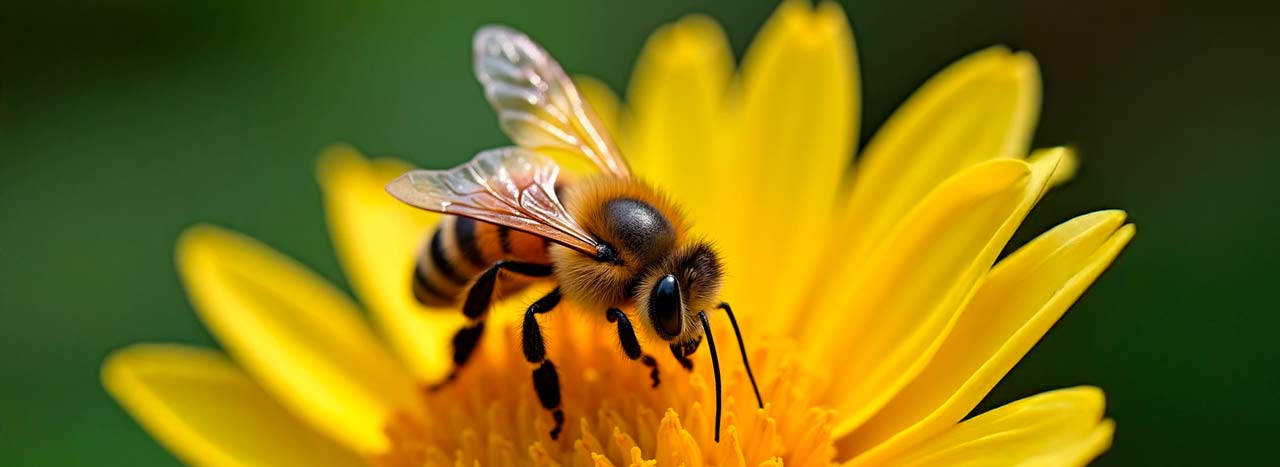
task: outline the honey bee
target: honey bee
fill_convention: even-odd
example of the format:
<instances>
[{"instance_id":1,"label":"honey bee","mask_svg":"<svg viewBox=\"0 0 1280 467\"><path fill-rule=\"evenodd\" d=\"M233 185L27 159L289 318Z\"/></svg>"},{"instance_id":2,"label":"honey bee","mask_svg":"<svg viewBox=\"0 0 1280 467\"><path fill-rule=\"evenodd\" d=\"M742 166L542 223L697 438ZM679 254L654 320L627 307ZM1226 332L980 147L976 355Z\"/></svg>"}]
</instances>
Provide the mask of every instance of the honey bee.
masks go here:
<instances>
[{"instance_id":1,"label":"honey bee","mask_svg":"<svg viewBox=\"0 0 1280 467\"><path fill-rule=\"evenodd\" d=\"M553 280L558 286L526 308L522 329L523 356L535 367L532 376L537 397L556 422L549 436L556 440L564 425L558 374L548 355L537 317L567 300L615 325L624 355L649 367L653 386L659 385L657 360L641 348L638 331L667 344L676 361L692 371L691 356L706 338L711 354L717 399L715 439L719 439L722 396L720 366L706 310L724 309L733 327L758 404L763 405L731 307L718 299L724 275L718 253L708 242L690 237L679 209L665 194L635 178L594 112L560 66L544 49L522 33L500 26L486 26L476 32L473 43L475 73L504 130L517 146L482 151L468 162L449 170L413 170L389 183L387 191L401 201L422 209L447 214L426 243L412 274L414 297L427 306L460 306L469 323L452 337L454 369L439 385L450 383L464 366L478 344L491 303L537 280ZM544 150L566 151L589 159L601 173L558 185L559 166Z\"/></svg>"}]
</instances>

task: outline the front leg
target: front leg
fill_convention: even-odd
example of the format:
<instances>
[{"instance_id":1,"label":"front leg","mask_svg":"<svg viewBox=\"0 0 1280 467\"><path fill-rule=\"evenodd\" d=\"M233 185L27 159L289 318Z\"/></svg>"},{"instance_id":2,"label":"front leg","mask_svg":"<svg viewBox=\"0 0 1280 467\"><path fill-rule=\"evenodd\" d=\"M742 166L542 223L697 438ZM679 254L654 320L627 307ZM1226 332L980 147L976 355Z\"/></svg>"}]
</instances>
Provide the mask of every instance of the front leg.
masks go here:
<instances>
[{"instance_id":1,"label":"front leg","mask_svg":"<svg viewBox=\"0 0 1280 467\"><path fill-rule=\"evenodd\" d=\"M638 360L650 369L651 387L657 387L660 382L657 361L653 356L643 353L634 329L626 315L619 308L609 308L607 312L607 320L617 324L620 343L625 355L632 360Z\"/></svg>"},{"instance_id":2,"label":"front leg","mask_svg":"<svg viewBox=\"0 0 1280 467\"><path fill-rule=\"evenodd\" d=\"M687 357L697 351L703 337L699 336L696 340L683 343L674 343L669 346L673 355L683 368L689 371L693 371L693 361Z\"/></svg>"}]
</instances>

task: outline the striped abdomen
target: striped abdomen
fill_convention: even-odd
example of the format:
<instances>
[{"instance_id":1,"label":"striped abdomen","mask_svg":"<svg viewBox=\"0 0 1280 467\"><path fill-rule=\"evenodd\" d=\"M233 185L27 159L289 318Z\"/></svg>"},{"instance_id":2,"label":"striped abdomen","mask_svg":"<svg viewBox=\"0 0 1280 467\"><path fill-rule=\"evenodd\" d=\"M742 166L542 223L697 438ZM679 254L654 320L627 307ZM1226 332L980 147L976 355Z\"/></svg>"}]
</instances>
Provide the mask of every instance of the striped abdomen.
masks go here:
<instances>
[{"instance_id":1,"label":"striped abdomen","mask_svg":"<svg viewBox=\"0 0 1280 467\"><path fill-rule=\"evenodd\" d=\"M418 301L426 305L440 307L458 304L470 283L486 269L499 260L505 259L542 264L548 264L546 239L504 227L463 217L443 216L435 231L420 250L413 278L413 292ZM500 295L513 292L529 284L529 279L511 274L503 273L498 289Z\"/></svg>"}]
</instances>

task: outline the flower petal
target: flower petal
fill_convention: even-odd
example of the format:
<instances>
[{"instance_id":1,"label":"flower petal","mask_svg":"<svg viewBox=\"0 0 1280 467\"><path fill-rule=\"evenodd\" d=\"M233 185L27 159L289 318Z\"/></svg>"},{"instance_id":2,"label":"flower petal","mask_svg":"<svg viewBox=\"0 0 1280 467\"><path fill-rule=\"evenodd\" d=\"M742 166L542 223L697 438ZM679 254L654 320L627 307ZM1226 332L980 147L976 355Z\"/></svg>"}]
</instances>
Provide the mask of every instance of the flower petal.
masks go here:
<instances>
[{"instance_id":1,"label":"flower petal","mask_svg":"<svg viewBox=\"0 0 1280 467\"><path fill-rule=\"evenodd\" d=\"M1114 430L1114 422L1102 419L1105 401L1101 391L1091 387L1078 387L1049 392L1011 403L961 423L945 433L913 448L909 452L885 463L894 466L1063 466L1084 465L1109 448Z\"/></svg>"},{"instance_id":2,"label":"flower petal","mask_svg":"<svg viewBox=\"0 0 1280 467\"><path fill-rule=\"evenodd\" d=\"M622 143L639 176L664 189L688 209L691 218L698 220L700 226L713 229L717 226L716 193L720 184L708 178L708 174L717 174L719 166L733 163L724 160L723 141L725 126L723 115L724 100L734 68L733 56L723 31L715 21L703 15L689 15L674 23L662 26L650 36L635 66L628 92L629 108Z\"/></svg>"},{"instance_id":3,"label":"flower petal","mask_svg":"<svg viewBox=\"0 0 1280 467\"><path fill-rule=\"evenodd\" d=\"M404 205L387 194L384 187L388 182L411 168L406 164L390 160L368 161L348 146L336 145L323 151L318 164L319 181L325 196L325 208L336 251L350 285L369 310L374 322L396 352L418 380L435 381L443 377L451 365L449 343L452 333L463 325L461 314L451 310L428 311L413 298L411 276L421 246L437 223L439 216Z\"/></svg>"},{"instance_id":4,"label":"flower petal","mask_svg":"<svg viewBox=\"0 0 1280 467\"><path fill-rule=\"evenodd\" d=\"M830 356L830 365L842 369L833 379L831 404L842 414L835 431L837 438L850 432L886 404L898 391L922 371L951 328L961 310L1009 237L1044 191L1056 165L1034 164L1008 159L988 162L965 171L944 183L914 209L870 262L866 273L851 277L840 302L814 309L801 342L812 342L814 354Z\"/></svg>"},{"instance_id":5,"label":"flower petal","mask_svg":"<svg viewBox=\"0 0 1280 467\"><path fill-rule=\"evenodd\" d=\"M318 276L280 254L244 236L211 226L195 226L184 232L177 245L177 264L190 298L203 321L231 356L260 384L294 414L328 436L361 453L373 453L388 447L382 429L394 411L419 412L412 382L364 322L352 301Z\"/></svg>"},{"instance_id":6,"label":"flower petal","mask_svg":"<svg viewBox=\"0 0 1280 467\"><path fill-rule=\"evenodd\" d=\"M1038 113L1040 84L1037 65L1029 54L1011 52L1001 47L993 47L961 59L928 81L892 115L869 143L858 164L845 208L837 217L834 230L842 233L829 244L828 250L846 259L836 266L836 276L867 267L867 262L906 214L941 182L967 168L984 161L1004 157L1021 157L1025 155ZM826 300L819 292L816 303Z\"/></svg>"},{"instance_id":7,"label":"flower petal","mask_svg":"<svg viewBox=\"0 0 1280 467\"><path fill-rule=\"evenodd\" d=\"M793 303L808 292L806 286L822 252L811 245L825 245L837 192L854 151L858 129L859 86L853 36L845 14L838 4L824 1L814 10L807 0L784 1L763 27L743 60L738 128L727 157L734 164L714 173L714 180L701 180L722 194L717 207L729 221L722 226L729 235L715 239L724 243L729 261L730 289L757 291L748 301L753 310L791 309ZM768 328L767 319L783 313L752 313L761 328ZM791 223L782 219L803 220Z\"/></svg>"},{"instance_id":8,"label":"flower petal","mask_svg":"<svg viewBox=\"0 0 1280 467\"><path fill-rule=\"evenodd\" d=\"M976 406L987 393L1023 356L1110 264L1134 235L1133 225L1124 225L1125 214L1120 211L1102 211L1078 217L1049 231L1000 262L984 281L933 359L919 376L909 384L880 412L847 438L846 452L864 452L853 465L872 465L952 426Z\"/></svg>"},{"instance_id":9,"label":"flower petal","mask_svg":"<svg viewBox=\"0 0 1280 467\"><path fill-rule=\"evenodd\" d=\"M186 464L208 466L294 465L301 466L362 466L361 458L321 435L289 414L260 387L225 357L213 351L175 345L139 344L115 352L103 363L102 378L105 388L151 435Z\"/></svg>"}]
</instances>

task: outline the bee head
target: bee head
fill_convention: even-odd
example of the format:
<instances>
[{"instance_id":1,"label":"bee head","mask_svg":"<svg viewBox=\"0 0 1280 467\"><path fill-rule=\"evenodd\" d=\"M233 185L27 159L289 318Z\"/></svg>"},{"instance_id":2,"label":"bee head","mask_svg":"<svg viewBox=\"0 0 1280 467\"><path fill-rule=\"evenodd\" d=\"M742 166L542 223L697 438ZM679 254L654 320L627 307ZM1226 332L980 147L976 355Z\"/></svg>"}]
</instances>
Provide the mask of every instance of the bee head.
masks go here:
<instances>
[{"instance_id":1,"label":"bee head","mask_svg":"<svg viewBox=\"0 0 1280 467\"><path fill-rule=\"evenodd\" d=\"M714 308L718 299L723 275L718 256L708 243L698 242L675 250L670 256L646 273L635 291L638 315L663 341L686 342L698 339L702 333L702 326L697 317L698 312Z\"/></svg>"}]
</instances>

